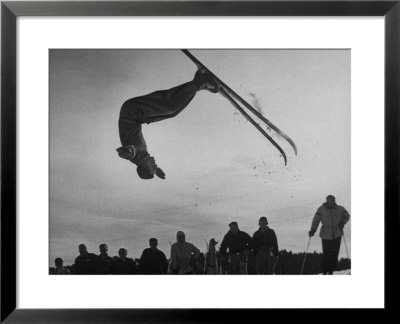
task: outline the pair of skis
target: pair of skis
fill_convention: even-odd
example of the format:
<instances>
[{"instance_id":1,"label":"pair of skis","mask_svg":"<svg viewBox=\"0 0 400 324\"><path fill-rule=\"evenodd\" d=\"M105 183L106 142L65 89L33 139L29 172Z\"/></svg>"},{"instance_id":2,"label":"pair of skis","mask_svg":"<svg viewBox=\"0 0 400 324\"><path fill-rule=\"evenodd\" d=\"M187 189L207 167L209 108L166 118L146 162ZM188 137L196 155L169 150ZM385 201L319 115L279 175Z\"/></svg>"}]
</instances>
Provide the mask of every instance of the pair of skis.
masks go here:
<instances>
[{"instance_id":1,"label":"pair of skis","mask_svg":"<svg viewBox=\"0 0 400 324\"><path fill-rule=\"evenodd\" d=\"M246 112L244 108L246 108L257 117L266 124L269 128L273 130L287 141L292 147L297 156L297 149L295 144L292 139L288 136L272 123L240 96L222 81L194 56L186 49L182 49L182 52L190 59L191 59L198 69L205 71L213 78L214 82L218 85L218 89L219 93L229 101L245 118L273 144L278 150L281 154L283 158L286 166L287 162L287 158L285 153L276 141L255 121L251 117L248 112ZM243 105L244 107L240 106Z\"/></svg>"}]
</instances>

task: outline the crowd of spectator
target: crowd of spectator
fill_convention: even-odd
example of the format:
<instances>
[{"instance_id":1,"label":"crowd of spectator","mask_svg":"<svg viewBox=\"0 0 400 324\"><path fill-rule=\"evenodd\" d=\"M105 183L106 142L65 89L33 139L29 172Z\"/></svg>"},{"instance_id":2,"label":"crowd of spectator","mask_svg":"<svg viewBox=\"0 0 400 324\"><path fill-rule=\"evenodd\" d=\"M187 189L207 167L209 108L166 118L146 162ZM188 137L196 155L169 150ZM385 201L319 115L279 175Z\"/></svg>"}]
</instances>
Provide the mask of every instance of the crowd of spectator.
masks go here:
<instances>
[{"instance_id":1,"label":"crowd of spectator","mask_svg":"<svg viewBox=\"0 0 400 324\"><path fill-rule=\"evenodd\" d=\"M223 238L219 249L216 248L218 242L213 238L209 241L206 253L202 253L194 244L186 241L186 234L179 230L176 235L176 242L172 244L169 259L158 247L158 240L154 238L149 238L149 247L143 250L140 258L136 259L129 257L127 249L120 248L117 256L111 257L108 253L108 246L104 243L99 245L99 254L90 253L84 244L79 244L79 255L75 258L74 265L64 267L62 258L55 258L55 267L50 268L50 274L59 275L75 274L80 275L91 275L95 274L104 275L134 275L138 274L151 275L177 274L181 275L194 274L272 274L299 273L302 256L283 250L283 254L279 251L277 237L274 230L269 227L267 218L264 216L259 219L259 229L251 236L247 233L239 229L238 223L234 221L229 224L229 230ZM309 259L309 263L305 273L318 273L320 266L321 258L319 254L314 253ZM318 260L318 264L313 261Z\"/></svg>"}]
</instances>

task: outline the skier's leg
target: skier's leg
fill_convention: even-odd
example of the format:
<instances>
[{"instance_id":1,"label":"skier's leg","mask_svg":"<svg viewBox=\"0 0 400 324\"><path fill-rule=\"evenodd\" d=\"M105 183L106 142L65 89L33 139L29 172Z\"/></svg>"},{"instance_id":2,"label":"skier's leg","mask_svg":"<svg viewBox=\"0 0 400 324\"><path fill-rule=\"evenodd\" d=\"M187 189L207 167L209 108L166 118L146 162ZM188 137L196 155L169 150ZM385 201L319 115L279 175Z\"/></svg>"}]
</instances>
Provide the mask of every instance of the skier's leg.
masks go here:
<instances>
[{"instance_id":1,"label":"skier's leg","mask_svg":"<svg viewBox=\"0 0 400 324\"><path fill-rule=\"evenodd\" d=\"M341 237L340 237L333 240L332 244L331 257L332 255L331 262L331 271L332 273L335 269L338 262L338 258L340 249L341 241Z\"/></svg>"},{"instance_id":2,"label":"skier's leg","mask_svg":"<svg viewBox=\"0 0 400 324\"><path fill-rule=\"evenodd\" d=\"M267 259L267 263L266 274L271 275L273 274L274 264L275 261L273 256L271 256L268 252Z\"/></svg>"},{"instance_id":3,"label":"skier's leg","mask_svg":"<svg viewBox=\"0 0 400 324\"><path fill-rule=\"evenodd\" d=\"M229 274L239 274L240 272L240 255L235 254L231 253L233 254L230 254L229 268Z\"/></svg>"},{"instance_id":4,"label":"skier's leg","mask_svg":"<svg viewBox=\"0 0 400 324\"><path fill-rule=\"evenodd\" d=\"M322 239L323 258L322 261L322 270L323 274L327 274L329 270L329 245L330 247L329 241L331 240Z\"/></svg>"},{"instance_id":5,"label":"skier's leg","mask_svg":"<svg viewBox=\"0 0 400 324\"><path fill-rule=\"evenodd\" d=\"M264 254L262 250L259 250L256 256L256 273L259 274L264 274L265 266L265 261Z\"/></svg>"}]
</instances>

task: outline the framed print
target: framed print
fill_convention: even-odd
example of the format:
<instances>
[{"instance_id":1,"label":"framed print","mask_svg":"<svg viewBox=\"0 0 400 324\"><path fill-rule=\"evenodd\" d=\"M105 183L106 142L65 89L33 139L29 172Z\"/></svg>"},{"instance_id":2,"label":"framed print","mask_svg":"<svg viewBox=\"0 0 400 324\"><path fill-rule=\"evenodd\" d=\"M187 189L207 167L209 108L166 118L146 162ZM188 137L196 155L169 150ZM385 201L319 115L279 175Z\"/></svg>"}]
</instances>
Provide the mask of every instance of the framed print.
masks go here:
<instances>
[{"instance_id":1,"label":"framed print","mask_svg":"<svg viewBox=\"0 0 400 324\"><path fill-rule=\"evenodd\" d=\"M396 1L133 1L115 2L45 1L3 1L1 8L1 103L2 170L1 225L1 320L7 322L41 322L222 321L239 312L257 311L262 316L267 309L391 309L394 301L390 297L396 281L392 260L397 251L393 238L398 234L399 80L400 4Z\"/></svg>"}]
</instances>

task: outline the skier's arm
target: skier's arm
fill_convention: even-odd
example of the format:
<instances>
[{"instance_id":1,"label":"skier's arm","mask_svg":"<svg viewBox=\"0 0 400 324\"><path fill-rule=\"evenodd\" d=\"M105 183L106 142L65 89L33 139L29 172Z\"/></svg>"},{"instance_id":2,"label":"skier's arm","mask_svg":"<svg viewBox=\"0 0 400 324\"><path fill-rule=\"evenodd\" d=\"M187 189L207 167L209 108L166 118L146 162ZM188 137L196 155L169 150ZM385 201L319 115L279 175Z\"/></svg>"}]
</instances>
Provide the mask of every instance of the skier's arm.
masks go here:
<instances>
[{"instance_id":1,"label":"skier's arm","mask_svg":"<svg viewBox=\"0 0 400 324\"><path fill-rule=\"evenodd\" d=\"M275 256L278 256L279 254L278 244L277 237L275 231L272 231L273 247L273 252Z\"/></svg>"},{"instance_id":2,"label":"skier's arm","mask_svg":"<svg viewBox=\"0 0 400 324\"><path fill-rule=\"evenodd\" d=\"M227 252L228 245L227 243L228 239L226 235L225 235L221 244L220 250L220 254L223 256L226 256Z\"/></svg>"},{"instance_id":3,"label":"skier's arm","mask_svg":"<svg viewBox=\"0 0 400 324\"><path fill-rule=\"evenodd\" d=\"M315 214L313 219L311 227L311 231L316 232L317 228L318 230L319 222L320 224L322 218L322 214L320 210L321 209L318 209Z\"/></svg>"},{"instance_id":4,"label":"skier's arm","mask_svg":"<svg viewBox=\"0 0 400 324\"><path fill-rule=\"evenodd\" d=\"M139 261L139 272L142 273L144 272L145 266L145 251L143 251Z\"/></svg>"},{"instance_id":5,"label":"skier's arm","mask_svg":"<svg viewBox=\"0 0 400 324\"><path fill-rule=\"evenodd\" d=\"M161 265L162 271L164 274L167 273L168 267L168 262L166 257L164 253L162 251L161 253Z\"/></svg>"},{"instance_id":6,"label":"skier's arm","mask_svg":"<svg viewBox=\"0 0 400 324\"><path fill-rule=\"evenodd\" d=\"M200 255L200 251L196 246L192 245L193 247L192 251L194 254L194 258L197 259Z\"/></svg>"},{"instance_id":7,"label":"skier's arm","mask_svg":"<svg viewBox=\"0 0 400 324\"><path fill-rule=\"evenodd\" d=\"M257 233L256 231L253 235L252 239L253 245L253 254L256 255L259 249L259 243L257 237Z\"/></svg>"},{"instance_id":8,"label":"skier's arm","mask_svg":"<svg viewBox=\"0 0 400 324\"><path fill-rule=\"evenodd\" d=\"M350 218L350 216L346 209L345 208L343 214L342 218L344 226L349 220Z\"/></svg>"},{"instance_id":9,"label":"skier's arm","mask_svg":"<svg viewBox=\"0 0 400 324\"><path fill-rule=\"evenodd\" d=\"M346 209L343 208L342 218L341 219L339 223L338 222L338 227L341 229L343 229L345 224L349 221L350 216Z\"/></svg>"},{"instance_id":10,"label":"skier's arm","mask_svg":"<svg viewBox=\"0 0 400 324\"><path fill-rule=\"evenodd\" d=\"M177 256L176 252L174 248L174 246L172 246L171 249L171 257L172 269L173 271L177 270Z\"/></svg>"}]
</instances>

